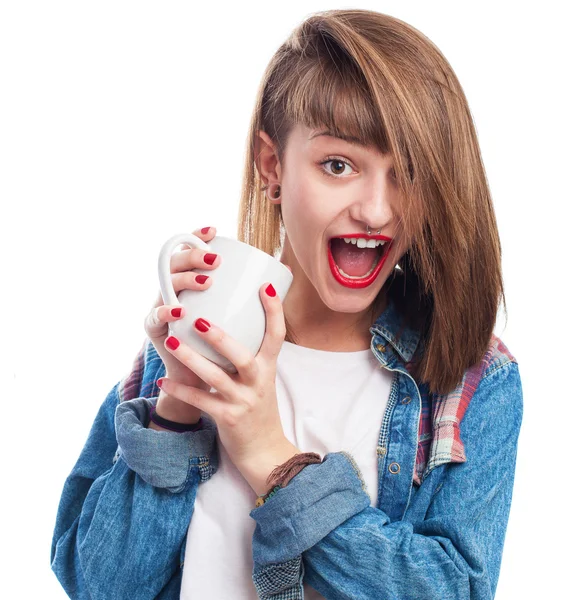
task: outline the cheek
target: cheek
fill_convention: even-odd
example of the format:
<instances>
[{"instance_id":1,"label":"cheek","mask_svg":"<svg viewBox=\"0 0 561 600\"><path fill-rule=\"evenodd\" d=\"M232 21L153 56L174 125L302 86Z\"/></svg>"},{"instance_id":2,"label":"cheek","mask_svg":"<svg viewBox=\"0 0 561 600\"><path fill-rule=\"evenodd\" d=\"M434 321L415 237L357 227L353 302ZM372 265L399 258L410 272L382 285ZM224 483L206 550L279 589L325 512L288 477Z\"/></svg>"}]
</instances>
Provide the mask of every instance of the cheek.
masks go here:
<instances>
[{"instance_id":1,"label":"cheek","mask_svg":"<svg viewBox=\"0 0 561 600\"><path fill-rule=\"evenodd\" d=\"M290 222L294 231L305 230L323 230L337 217L337 208L340 202L334 195L334 191L318 180L317 176L310 174L309 176L296 178L289 182L286 190L285 203L282 214L287 216L287 227Z\"/></svg>"},{"instance_id":2,"label":"cheek","mask_svg":"<svg viewBox=\"0 0 561 600\"><path fill-rule=\"evenodd\" d=\"M391 256L391 261L393 267L402 259L403 255L407 252L408 248L403 240L397 242L399 243L392 245Z\"/></svg>"}]
</instances>

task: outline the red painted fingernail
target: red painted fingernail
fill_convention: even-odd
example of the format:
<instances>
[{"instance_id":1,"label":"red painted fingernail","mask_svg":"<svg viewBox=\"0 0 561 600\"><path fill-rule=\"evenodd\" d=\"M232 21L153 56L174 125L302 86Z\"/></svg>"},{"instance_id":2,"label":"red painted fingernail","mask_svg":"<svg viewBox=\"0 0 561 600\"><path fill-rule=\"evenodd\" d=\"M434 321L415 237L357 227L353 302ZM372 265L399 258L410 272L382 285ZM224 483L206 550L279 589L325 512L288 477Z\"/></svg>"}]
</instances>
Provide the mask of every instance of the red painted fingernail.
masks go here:
<instances>
[{"instance_id":1,"label":"red painted fingernail","mask_svg":"<svg viewBox=\"0 0 561 600\"><path fill-rule=\"evenodd\" d=\"M156 382L157 385L160 389L162 385L163 378L159 378Z\"/></svg>"},{"instance_id":2,"label":"red painted fingernail","mask_svg":"<svg viewBox=\"0 0 561 600\"><path fill-rule=\"evenodd\" d=\"M210 227L205 227L201 229L201 233L203 234L207 234L210 229Z\"/></svg>"},{"instance_id":3,"label":"red painted fingernail","mask_svg":"<svg viewBox=\"0 0 561 600\"><path fill-rule=\"evenodd\" d=\"M276 293L275 289L272 284L269 284L265 291L266 291L267 294L272 297L276 295Z\"/></svg>"},{"instance_id":4,"label":"red painted fingernail","mask_svg":"<svg viewBox=\"0 0 561 600\"><path fill-rule=\"evenodd\" d=\"M204 284L205 282L208 278L208 276L204 275L198 275L195 277L195 281L200 284Z\"/></svg>"},{"instance_id":5,"label":"red painted fingernail","mask_svg":"<svg viewBox=\"0 0 561 600\"><path fill-rule=\"evenodd\" d=\"M167 338L165 342L166 346L172 350L176 350L179 347L180 343L178 339L173 336L171 336Z\"/></svg>"},{"instance_id":6,"label":"red painted fingernail","mask_svg":"<svg viewBox=\"0 0 561 600\"><path fill-rule=\"evenodd\" d=\"M181 315L182 309L180 308L173 308L171 311L172 316L175 317L180 317Z\"/></svg>"},{"instance_id":7,"label":"red painted fingernail","mask_svg":"<svg viewBox=\"0 0 561 600\"><path fill-rule=\"evenodd\" d=\"M208 331L210 327L210 323L209 323L205 320L201 318L198 318L195 322L195 326L199 331L204 332Z\"/></svg>"},{"instance_id":8,"label":"red painted fingernail","mask_svg":"<svg viewBox=\"0 0 561 600\"><path fill-rule=\"evenodd\" d=\"M204 259L203 259L206 264L212 265L214 262L217 256L217 254L211 253L207 253L206 255L205 253Z\"/></svg>"}]
</instances>

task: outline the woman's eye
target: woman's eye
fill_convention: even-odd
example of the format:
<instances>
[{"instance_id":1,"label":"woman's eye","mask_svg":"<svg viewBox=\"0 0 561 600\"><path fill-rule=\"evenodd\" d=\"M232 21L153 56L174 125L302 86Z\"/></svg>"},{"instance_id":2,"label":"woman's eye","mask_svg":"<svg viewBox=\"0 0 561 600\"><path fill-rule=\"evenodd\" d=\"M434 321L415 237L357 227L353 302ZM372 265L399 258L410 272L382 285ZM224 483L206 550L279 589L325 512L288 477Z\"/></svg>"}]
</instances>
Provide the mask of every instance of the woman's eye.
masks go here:
<instances>
[{"instance_id":1,"label":"woman's eye","mask_svg":"<svg viewBox=\"0 0 561 600\"><path fill-rule=\"evenodd\" d=\"M353 172L351 165L345 161L338 159L329 159L320 163L322 166L322 171L329 176L333 176L338 177L346 173L344 171L345 167L349 167L351 173ZM327 166L330 162L331 166ZM347 172L346 175L351 174Z\"/></svg>"}]
</instances>

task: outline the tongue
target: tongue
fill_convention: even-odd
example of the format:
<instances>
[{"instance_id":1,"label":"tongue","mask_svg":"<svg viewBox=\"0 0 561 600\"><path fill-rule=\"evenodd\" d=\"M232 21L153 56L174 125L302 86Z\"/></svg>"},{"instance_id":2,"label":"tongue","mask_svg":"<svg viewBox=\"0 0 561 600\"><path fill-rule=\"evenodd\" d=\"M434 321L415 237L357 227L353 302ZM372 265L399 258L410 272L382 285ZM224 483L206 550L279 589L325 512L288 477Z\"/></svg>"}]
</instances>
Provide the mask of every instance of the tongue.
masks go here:
<instances>
[{"instance_id":1,"label":"tongue","mask_svg":"<svg viewBox=\"0 0 561 600\"><path fill-rule=\"evenodd\" d=\"M377 252L375 248L358 248L355 244L347 243L342 238L334 238L331 243L331 249L333 257L337 265L347 274L353 276L358 276L365 275L372 266L374 262Z\"/></svg>"}]
</instances>

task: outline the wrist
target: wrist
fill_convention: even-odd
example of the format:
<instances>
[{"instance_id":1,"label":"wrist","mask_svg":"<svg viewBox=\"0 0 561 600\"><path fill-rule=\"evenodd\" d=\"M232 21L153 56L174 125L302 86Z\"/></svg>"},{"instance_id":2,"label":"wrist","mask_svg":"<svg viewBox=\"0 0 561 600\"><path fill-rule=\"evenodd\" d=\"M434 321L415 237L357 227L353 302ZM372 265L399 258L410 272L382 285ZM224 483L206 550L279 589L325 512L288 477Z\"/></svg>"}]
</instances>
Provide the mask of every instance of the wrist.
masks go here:
<instances>
[{"instance_id":1,"label":"wrist","mask_svg":"<svg viewBox=\"0 0 561 600\"><path fill-rule=\"evenodd\" d=\"M194 424L198 422L201 416L201 410L178 399L161 390L160 391L156 405L156 410L158 414L165 419L171 421L184 424Z\"/></svg>"}]
</instances>

